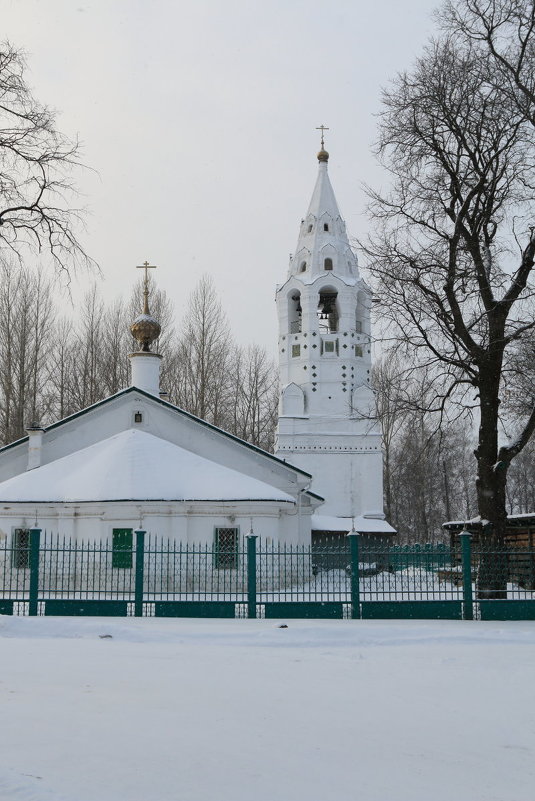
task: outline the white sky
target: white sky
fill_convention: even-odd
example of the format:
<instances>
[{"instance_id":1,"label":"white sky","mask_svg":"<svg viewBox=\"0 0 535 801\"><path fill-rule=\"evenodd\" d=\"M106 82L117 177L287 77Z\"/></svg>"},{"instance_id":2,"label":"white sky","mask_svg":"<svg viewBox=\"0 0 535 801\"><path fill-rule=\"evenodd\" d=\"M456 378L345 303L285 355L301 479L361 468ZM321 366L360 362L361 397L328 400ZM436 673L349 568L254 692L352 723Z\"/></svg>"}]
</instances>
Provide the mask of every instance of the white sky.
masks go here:
<instances>
[{"instance_id":1,"label":"white sky","mask_svg":"<svg viewBox=\"0 0 535 801\"><path fill-rule=\"evenodd\" d=\"M83 141L83 160L97 172L86 172L78 182L90 213L83 239L89 253L101 264L106 295L128 294L139 275L133 268L146 259L159 266L156 280L169 294L181 316L188 295L203 272L211 273L239 342L256 342L275 352L277 332L274 298L275 285L285 279L289 254L295 248L300 219L306 211L317 173L318 124L330 126L326 139L331 179L351 236L366 232L362 184L385 181L369 150L375 135L381 88L398 70L409 67L432 31L434 0L329 0L81 0L0 0L3 36L26 50L29 64L28 78L38 99L58 109L60 130ZM79 297L88 280L80 279L74 294Z\"/></svg>"}]
</instances>

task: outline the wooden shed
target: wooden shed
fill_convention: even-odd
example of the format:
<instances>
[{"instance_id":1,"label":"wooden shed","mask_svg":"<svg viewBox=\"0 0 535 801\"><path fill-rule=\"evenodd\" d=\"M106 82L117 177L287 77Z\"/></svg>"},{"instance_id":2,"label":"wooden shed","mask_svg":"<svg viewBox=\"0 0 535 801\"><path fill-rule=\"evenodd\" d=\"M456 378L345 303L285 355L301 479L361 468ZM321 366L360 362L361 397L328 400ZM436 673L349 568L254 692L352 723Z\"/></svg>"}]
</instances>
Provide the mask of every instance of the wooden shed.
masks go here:
<instances>
[{"instance_id":1,"label":"wooden shed","mask_svg":"<svg viewBox=\"0 0 535 801\"><path fill-rule=\"evenodd\" d=\"M509 580L528 590L535 590L535 513L508 515L504 547L503 551L496 553L496 559L507 557ZM443 528L449 532L452 549L455 553L460 553L459 544L459 536L462 530L468 530L472 536L472 547L473 561L477 563L479 552L484 541L483 533L484 527L481 520L476 519L469 521L451 521L443 524Z\"/></svg>"}]
</instances>

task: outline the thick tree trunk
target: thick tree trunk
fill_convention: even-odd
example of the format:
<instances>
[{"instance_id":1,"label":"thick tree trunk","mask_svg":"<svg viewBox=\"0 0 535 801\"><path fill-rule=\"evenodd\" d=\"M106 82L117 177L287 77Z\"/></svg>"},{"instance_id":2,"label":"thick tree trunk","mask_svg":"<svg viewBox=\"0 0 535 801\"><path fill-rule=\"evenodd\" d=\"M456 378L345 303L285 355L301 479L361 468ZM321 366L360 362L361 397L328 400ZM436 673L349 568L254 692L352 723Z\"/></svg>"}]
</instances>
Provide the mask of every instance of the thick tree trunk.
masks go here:
<instances>
[{"instance_id":1,"label":"thick tree trunk","mask_svg":"<svg viewBox=\"0 0 535 801\"><path fill-rule=\"evenodd\" d=\"M476 483L478 510L482 523L479 546L480 556L477 580L477 598L482 599L503 599L507 597L507 560L505 552L505 536L507 515L506 506L506 487L507 465L498 462L498 419L499 401L498 392L499 382L494 380L483 382L480 388L481 411L478 446L475 453L477 460L477 479ZM501 367L497 363L496 370Z\"/></svg>"}]
</instances>

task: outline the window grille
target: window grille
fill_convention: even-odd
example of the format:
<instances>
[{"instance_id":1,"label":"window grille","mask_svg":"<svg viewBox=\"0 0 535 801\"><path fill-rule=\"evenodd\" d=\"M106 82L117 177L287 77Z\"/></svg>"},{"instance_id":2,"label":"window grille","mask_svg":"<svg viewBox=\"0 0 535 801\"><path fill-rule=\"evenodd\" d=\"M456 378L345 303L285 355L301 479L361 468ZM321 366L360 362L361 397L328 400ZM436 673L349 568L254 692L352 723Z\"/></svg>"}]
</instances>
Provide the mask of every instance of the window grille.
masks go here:
<instances>
[{"instance_id":1,"label":"window grille","mask_svg":"<svg viewBox=\"0 0 535 801\"><path fill-rule=\"evenodd\" d=\"M12 546L12 567L19 569L27 569L30 565L30 530L28 529L16 528L13 533Z\"/></svg>"},{"instance_id":2,"label":"window grille","mask_svg":"<svg viewBox=\"0 0 535 801\"><path fill-rule=\"evenodd\" d=\"M229 528L217 527L215 530L214 555L214 566L219 569L236 569L238 565L238 550L239 528Z\"/></svg>"}]
</instances>

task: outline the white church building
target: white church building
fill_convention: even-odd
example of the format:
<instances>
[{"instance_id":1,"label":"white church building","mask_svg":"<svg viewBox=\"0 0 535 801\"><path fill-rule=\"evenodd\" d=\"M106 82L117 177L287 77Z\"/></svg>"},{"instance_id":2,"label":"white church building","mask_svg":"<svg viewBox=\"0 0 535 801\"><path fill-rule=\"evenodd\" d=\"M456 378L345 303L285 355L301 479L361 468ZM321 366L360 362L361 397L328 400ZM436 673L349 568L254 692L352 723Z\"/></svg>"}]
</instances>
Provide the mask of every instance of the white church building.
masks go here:
<instances>
[{"instance_id":1,"label":"white church building","mask_svg":"<svg viewBox=\"0 0 535 801\"><path fill-rule=\"evenodd\" d=\"M25 437L0 449L0 537L21 538L33 525L71 539L115 540L138 528L191 544L239 544L251 530L267 543L310 544L311 538L354 529L364 534L394 534L382 513L382 466L380 429L373 417L373 395L370 389L370 292L358 273L357 260L350 246L327 173L328 156L321 143L318 178L306 218L302 221L298 244L286 283L277 290L281 395L276 455L270 454L174 406L160 397L159 377L161 357L150 349L161 329L149 312L147 277L143 312L131 326L140 349L131 354L131 386L104 400L47 427L32 426Z\"/></svg>"}]
</instances>

